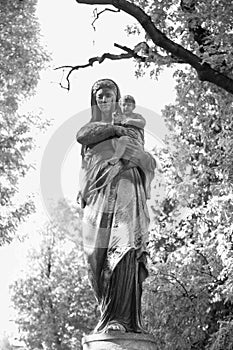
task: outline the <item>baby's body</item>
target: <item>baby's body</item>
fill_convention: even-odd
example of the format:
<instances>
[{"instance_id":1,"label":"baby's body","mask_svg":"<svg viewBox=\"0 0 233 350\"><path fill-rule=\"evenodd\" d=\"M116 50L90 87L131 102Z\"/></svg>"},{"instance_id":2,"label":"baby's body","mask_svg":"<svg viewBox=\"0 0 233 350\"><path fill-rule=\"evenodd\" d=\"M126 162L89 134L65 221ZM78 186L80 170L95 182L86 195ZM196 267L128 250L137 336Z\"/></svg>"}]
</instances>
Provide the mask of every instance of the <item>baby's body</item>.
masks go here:
<instances>
[{"instance_id":1,"label":"baby's body","mask_svg":"<svg viewBox=\"0 0 233 350\"><path fill-rule=\"evenodd\" d=\"M127 144L130 143L134 145L142 147L144 150L144 129L146 122L143 116L137 113L134 113L133 111L135 107L135 101L132 97L127 95L123 99L121 103L123 114L113 114L113 123L116 125L120 125L128 129L126 131L126 136L122 136L116 140L116 138L112 141L115 152L110 162L112 164L116 164L120 160L129 166L133 160L127 160L123 159L123 155Z\"/></svg>"}]
</instances>

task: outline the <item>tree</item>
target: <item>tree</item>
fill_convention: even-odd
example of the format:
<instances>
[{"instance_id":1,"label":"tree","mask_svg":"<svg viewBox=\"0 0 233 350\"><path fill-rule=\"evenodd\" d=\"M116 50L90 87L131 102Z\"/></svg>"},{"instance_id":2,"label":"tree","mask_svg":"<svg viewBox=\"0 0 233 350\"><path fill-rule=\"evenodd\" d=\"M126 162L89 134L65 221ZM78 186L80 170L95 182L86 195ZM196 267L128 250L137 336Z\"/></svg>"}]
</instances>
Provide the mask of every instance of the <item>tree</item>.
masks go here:
<instances>
[{"instance_id":1,"label":"tree","mask_svg":"<svg viewBox=\"0 0 233 350\"><path fill-rule=\"evenodd\" d=\"M232 101L231 96L213 85L200 84L195 74L187 68L186 71L177 71L177 98L176 103L165 108L163 114L170 129L171 133L167 140L167 149L161 151L160 156L167 184L167 196L163 201L154 207L155 225L151 233L150 248L151 260L151 276L146 289L146 319L156 337L160 339L160 347L167 350L178 349L220 350L233 347L231 332L233 314L232 291L232 205Z\"/></svg>"},{"instance_id":2,"label":"tree","mask_svg":"<svg viewBox=\"0 0 233 350\"><path fill-rule=\"evenodd\" d=\"M174 2L169 0L155 1L138 1L130 2L126 0L119 0L115 1L107 0L76 0L77 2L92 5L112 5L118 11L122 11L134 17L140 26L137 25L133 28L128 28L129 34L140 32L143 27L145 34L145 42L140 43L132 49L116 44L116 46L127 52L127 54L117 55L107 53L100 57L94 57L89 60L88 64L74 66L76 67L68 66L61 67L70 69L67 77L68 85L68 90L70 86L69 81L70 74L75 70L92 65L96 61L102 63L106 58L111 59L124 59L134 57L139 63L152 68L152 74L156 74L163 66L170 66L176 63L190 65L196 72L200 81L206 81L212 83L228 92L233 93L232 64L232 43L233 39L231 26L232 20L232 9L230 0L225 1L224 4L210 0L206 1L188 0L178 0ZM97 13L97 19L103 11L115 11L109 8Z\"/></svg>"},{"instance_id":3,"label":"tree","mask_svg":"<svg viewBox=\"0 0 233 350\"><path fill-rule=\"evenodd\" d=\"M26 275L16 280L12 287L12 298L14 306L17 312L16 322L18 323L23 339L30 349L46 347L50 349L63 350L81 349L81 338L84 333L88 333L94 328L97 317L97 306L90 286L88 280L84 260L83 252L80 245L80 239L75 239L75 244L73 232L70 236L70 225L71 219L74 225L73 230L78 238L80 234L79 216L82 214L76 209L69 210L65 202L60 202L54 212L54 221L47 224L42 234L42 240L39 249L32 252L29 257L28 262L29 268ZM74 221L74 215L78 220Z\"/></svg>"},{"instance_id":4,"label":"tree","mask_svg":"<svg viewBox=\"0 0 233 350\"><path fill-rule=\"evenodd\" d=\"M25 175L30 166L24 160L28 151L32 149L33 143L31 132L31 128L35 125L42 125L38 116L28 115L19 115L18 108L21 102L33 94L39 78L39 73L49 59L41 45L39 39L39 26L35 15L37 0L30 1L4 0L0 3L1 49L0 55L1 67L1 72L0 85L1 89L0 104L0 124L1 128L0 141L1 164L0 171L1 178L0 193L0 202L1 208L0 223L0 245L12 240L18 224L21 220L33 210L33 204L30 200L25 203L14 205L13 199L18 190L17 185L19 178Z\"/></svg>"}]
</instances>

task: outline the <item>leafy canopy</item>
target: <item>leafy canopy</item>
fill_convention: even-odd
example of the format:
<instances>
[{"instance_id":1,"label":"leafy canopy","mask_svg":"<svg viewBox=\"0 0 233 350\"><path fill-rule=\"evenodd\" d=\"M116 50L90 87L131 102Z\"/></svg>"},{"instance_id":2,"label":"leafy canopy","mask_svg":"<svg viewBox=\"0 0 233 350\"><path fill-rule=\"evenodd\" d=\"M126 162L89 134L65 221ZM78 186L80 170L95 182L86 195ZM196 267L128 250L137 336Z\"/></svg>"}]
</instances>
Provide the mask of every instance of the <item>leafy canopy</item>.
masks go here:
<instances>
[{"instance_id":1,"label":"leafy canopy","mask_svg":"<svg viewBox=\"0 0 233 350\"><path fill-rule=\"evenodd\" d=\"M18 223L33 210L33 203L29 200L25 203L14 203L14 196L18 191L18 180L25 175L30 166L25 160L25 155L32 149L33 143L31 132L32 127L41 123L38 116L30 115L23 115L18 113L18 109L20 105L24 100L29 98L35 91L39 77L39 73L49 58L40 44L39 27L35 13L37 0L29 1L3 0L0 4L0 23L1 37L0 42L1 46L0 55L1 68L0 85L1 90L0 99L0 151L1 157L0 176L1 180L0 187L0 203L1 207L0 222L0 245L11 241L17 228Z\"/></svg>"}]
</instances>

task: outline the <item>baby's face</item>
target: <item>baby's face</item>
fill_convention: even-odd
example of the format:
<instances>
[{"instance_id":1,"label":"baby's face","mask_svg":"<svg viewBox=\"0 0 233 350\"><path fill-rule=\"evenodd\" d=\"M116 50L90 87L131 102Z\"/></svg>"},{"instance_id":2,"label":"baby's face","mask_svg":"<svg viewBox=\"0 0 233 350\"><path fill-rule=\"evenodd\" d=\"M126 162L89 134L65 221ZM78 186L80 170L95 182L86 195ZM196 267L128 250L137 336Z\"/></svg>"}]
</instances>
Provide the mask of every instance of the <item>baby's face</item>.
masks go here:
<instances>
[{"instance_id":1,"label":"baby's face","mask_svg":"<svg viewBox=\"0 0 233 350\"><path fill-rule=\"evenodd\" d=\"M120 103L122 111L125 115L130 115L133 111L135 107L134 103L129 101L124 101L124 100Z\"/></svg>"}]
</instances>

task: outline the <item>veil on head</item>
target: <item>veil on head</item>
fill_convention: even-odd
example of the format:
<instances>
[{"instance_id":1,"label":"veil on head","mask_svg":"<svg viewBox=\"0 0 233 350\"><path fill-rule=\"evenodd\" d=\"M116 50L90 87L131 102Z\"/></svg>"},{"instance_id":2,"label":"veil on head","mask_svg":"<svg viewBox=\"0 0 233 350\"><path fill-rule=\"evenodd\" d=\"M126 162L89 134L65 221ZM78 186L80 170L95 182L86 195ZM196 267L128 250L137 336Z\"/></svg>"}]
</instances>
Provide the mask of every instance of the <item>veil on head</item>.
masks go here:
<instances>
[{"instance_id":1,"label":"veil on head","mask_svg":"<svg viewBox=\"0 0 233 350\"><path fill-rule=\"evenodd\" d=\"M92 116L90 121L93 122L97 121L101 121L101 112L98 107L97 104L96 98L96 94L99 89L106 88L112 89L116 94L116 111L122 111L120 110L119 101L121 96L120 95L120 91L118 86L113 80L109 79L101 79L97 81L96 81L92 87L91 94L91 100Z\"/></svg>"},{"instance_id":2,"label":"veil on head","mask_svg":"<svg viewBox=\"0 0 233 350\"><path fill-rule=\"evenodd\" d=\"M101 121L101 112L97 105L96 96L97 91L102 88L108 88L113 89L116 95L116 107L115 111L121 113L121 110L119 105L119 101L121 97L120 95L120 91L118 86L113 80L109 79L101 79L97 81L96 81L92 87L91 94L91 105L92 113L90 121L91 122ZM84 157L85 150L87 146L83 145L82 144L81 153L82 157Z\"/></svg>"}]
</instances>

